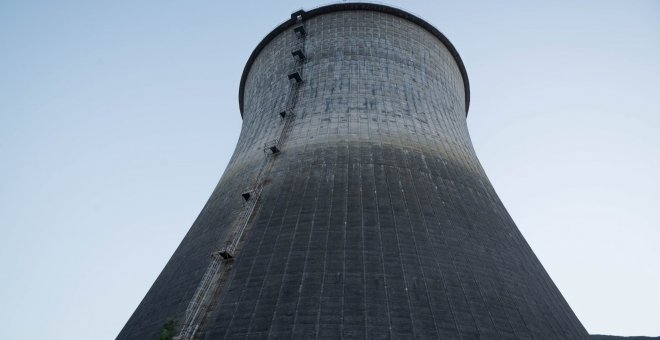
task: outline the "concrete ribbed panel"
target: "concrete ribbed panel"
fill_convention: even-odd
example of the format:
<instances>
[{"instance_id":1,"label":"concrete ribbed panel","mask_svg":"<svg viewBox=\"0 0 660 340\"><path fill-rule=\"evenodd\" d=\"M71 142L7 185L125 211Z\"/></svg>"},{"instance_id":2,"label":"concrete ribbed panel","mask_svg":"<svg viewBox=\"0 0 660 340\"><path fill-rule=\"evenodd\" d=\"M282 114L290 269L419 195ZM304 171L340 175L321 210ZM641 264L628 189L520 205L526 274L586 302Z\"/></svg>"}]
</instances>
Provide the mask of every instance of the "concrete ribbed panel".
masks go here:
<instances>
[{"instance_id":1,"label":"concrete ribbed panel","mask_svg":"<svg viewBox=\"0 0 660 340\"><path fill-rule=\"evenodd\" d=\"M254 182L261 168L271 163L260 202L221 298L213 309L202 334L206 339L241 338L395 338L495 338L580 339L589 336L521 235L492 188L472 148L466 124L467 79L455 52L431 30L385 6L352 4L306 16L305 63L293 123L279 155L264 156L263 144L279 135L283 123L278 113L285 105L290 85L287 75L297 68L290 52L300 43L291 25L279 26L248 64L242 90L243 126L236 150L220 182L191 229L118 338L127 339L155 338L168 317L180 319L208 263L208 255L216 242L225 238L242 203L240 193Z\"/></svg>"}]
</instances>

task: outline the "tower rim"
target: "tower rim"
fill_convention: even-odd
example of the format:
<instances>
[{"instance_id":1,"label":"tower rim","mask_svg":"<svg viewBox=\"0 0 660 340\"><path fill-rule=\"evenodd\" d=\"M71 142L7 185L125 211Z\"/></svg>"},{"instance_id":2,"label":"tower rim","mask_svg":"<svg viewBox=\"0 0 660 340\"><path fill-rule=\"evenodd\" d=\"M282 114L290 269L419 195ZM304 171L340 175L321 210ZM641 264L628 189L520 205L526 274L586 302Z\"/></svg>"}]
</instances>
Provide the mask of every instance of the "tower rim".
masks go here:
<instances>
[{"instance_id":1,"label":"tower rim","mask_svg":"<svg viewBox=\"0 0 660 340\"><path fill-rule=\"evenodd\" d=\"M278 35L295 24L297 15L301 15L305 19L333 12L343 11L360 10L374 11L393 15L409 21L423 28L434 35L447 48L457 64L463 81L465 94L465 105L466 117L469 111L470 93L469 80L465 66L457 50L445 35L432 25L426 21L404 10L389 6L379 4L355 2L356 3L339 3L319 7L306 11L302 9L292 13L291 18L280 24L262 39L250 55L242 73L239 88L239 106L241 117L243 117L244 105L244 89L248 74L254 62L264 47Z\"/></svg>"}]
</instances>

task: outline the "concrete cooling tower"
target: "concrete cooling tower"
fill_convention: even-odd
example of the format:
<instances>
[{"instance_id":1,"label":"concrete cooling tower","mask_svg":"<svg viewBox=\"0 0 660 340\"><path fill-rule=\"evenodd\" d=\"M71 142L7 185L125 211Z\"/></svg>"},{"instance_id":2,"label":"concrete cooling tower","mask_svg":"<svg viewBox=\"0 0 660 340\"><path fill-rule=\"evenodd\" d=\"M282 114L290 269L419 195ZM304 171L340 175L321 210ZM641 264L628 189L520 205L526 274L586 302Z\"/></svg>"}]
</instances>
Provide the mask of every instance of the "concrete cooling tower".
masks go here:
<instances>
[{"instance_id":1,"label":"concrete cooling tower","mask_svg":"<svg viewBox=\"0 0 660 340\"><path fill-rule=\"evenodd\" d=\"M469 101L469 85L466 70L457 52L445 36L427 22L402 10L376 4L342 3L294 13L261 41L247 61L240 84L239 102L243 120L240 138L227 168L203 210L117 339L158 339L159 335L174 332L174 339L583 339L589 336L517 228L495 192L475 154L466 124Z\"/></svg>"}]
</instances>

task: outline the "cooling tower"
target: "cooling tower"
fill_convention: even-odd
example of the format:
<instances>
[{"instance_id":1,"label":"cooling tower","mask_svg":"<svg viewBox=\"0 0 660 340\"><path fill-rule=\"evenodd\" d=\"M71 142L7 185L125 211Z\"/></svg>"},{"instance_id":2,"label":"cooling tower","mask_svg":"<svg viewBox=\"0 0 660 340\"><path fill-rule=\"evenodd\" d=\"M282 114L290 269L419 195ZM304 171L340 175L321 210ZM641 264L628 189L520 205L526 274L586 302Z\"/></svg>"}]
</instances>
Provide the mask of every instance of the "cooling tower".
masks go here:
<instances>
[{"instance_id":1,"label":"cooling tower","mask_svg":"<svg viewBox=\"0 0 660 340\"><path fill-rule=\"evenodd\" d=\"M241 79L239 101L243 120L241 134L229 164L202 212L117 338L122 339L157 339L161 333L174 330L176 339L435 339L588 339L587 333L522 236L489 182L471 144L466 122L469 100L467 72L455 48L437 29L421 19L399 9L373 4L343 3L293 13L290 18L267 35L250 56Z\"/></svg>"}]
</instances>

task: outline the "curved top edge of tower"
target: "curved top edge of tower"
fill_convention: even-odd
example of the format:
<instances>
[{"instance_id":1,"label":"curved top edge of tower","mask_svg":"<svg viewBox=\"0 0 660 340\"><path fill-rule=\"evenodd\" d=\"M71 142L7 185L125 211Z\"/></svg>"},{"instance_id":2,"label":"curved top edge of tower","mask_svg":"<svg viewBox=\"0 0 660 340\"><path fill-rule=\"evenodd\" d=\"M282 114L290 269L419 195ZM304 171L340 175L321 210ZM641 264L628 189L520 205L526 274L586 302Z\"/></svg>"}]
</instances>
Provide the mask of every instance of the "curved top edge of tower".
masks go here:
<instances>
[{"instance_id":1,"label":"curved top edge of tower","mask_svg":"<svg viewBox=\"0 0 660 340\"><path fill-rule=\"evenodd\" d=\"M291 18L278 26L265 36L250 55L242 73L239 90L239 107L242 118L243 114L243 102L244 88L247 77L253 63L263 48L280 33L291 27L296 23L298 16L302 16L303 19L308 19L320 15L340 11L361 10L376 11L396 16L412 22L425 29L438 38L449 51L455 60L459 68L465 88L465 99L466 117L469 109L470 97L470 90L467 72L463 62L459 54L451 42L436 28L424 20L403 10L385 5L370 3L338 3L319 7L306 11L302 9L291 14Z\"/></svg>"}]
</instances>

